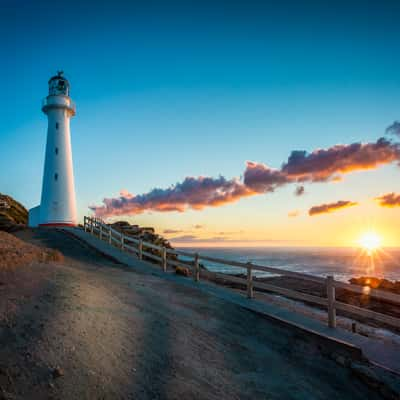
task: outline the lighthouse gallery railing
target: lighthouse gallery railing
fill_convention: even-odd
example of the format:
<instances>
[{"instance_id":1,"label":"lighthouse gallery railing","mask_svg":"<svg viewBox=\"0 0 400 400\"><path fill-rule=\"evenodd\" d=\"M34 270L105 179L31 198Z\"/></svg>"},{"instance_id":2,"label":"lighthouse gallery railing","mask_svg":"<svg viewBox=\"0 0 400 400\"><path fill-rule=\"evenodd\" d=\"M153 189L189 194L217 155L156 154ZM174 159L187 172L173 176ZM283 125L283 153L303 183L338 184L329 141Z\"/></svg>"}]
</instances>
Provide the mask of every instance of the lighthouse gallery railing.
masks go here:
<instances>
[{"instance_id":1,"label":"lighthouse gallery railing","mask_svg":"<svg viewBox=\"0 0 400 400\"><path fill-rule=\"evenodd\" d=\"M74 102L68 97L67 96L63 96L65 100L65 104L62 104L65 106L69 108L75 115L76 111L76 106ZM57 104L58 103L53 102L51 98L55 96L49 96L42 99L42 109L46 107L53 106ZM60 96L56 96L58 97L62 97L61 94Z\"/></svg>"}]
</instances>

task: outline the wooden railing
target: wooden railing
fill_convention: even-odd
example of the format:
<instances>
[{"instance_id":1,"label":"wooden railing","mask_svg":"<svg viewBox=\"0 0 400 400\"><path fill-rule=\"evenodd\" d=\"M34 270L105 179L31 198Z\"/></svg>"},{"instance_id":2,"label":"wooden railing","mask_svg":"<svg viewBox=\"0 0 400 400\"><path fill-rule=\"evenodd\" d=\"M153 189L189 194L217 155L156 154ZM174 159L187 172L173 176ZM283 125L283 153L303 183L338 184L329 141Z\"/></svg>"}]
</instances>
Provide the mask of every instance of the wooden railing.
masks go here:
<instances>
[{"instance_id":1,"label":"wooden railing","mask_svg":"<svg viewBox=\"0 0 400 400\"><path fill-rule=\"evenodd\" d=\"M185 267L191 270L194 281L200 281L200 260L235 267L243 268L246 272L246 280L242 277L219 273L214 273L213 276L228 281L245 285L248 299L254 298L254 291L261 289L295 299L322 306L327 309L328 318L328 325L332 328L336 327L336 310L340 310L354 315L374 320L400 329L400 319L384 314L336 300L335 289L339 288L355 293L400 305L400 295L364 286L354 285L334 280L333 276L322 277L255 264L250 262L246 263L206 256L200 254L158 246L148 242L125 235L109 226L100 219L91 217L84 217L84 230L123 250L134 254L141 260L145 257L157 261L166 273L168 265ZM253 279L254 271L261 271L318 283L326 287L326 297L321 297L259 281ZM184 257L189 260L178 260L178 256ZM151 253L149 249L156 250L157 254Z\"/></svg>"}]
</instances>

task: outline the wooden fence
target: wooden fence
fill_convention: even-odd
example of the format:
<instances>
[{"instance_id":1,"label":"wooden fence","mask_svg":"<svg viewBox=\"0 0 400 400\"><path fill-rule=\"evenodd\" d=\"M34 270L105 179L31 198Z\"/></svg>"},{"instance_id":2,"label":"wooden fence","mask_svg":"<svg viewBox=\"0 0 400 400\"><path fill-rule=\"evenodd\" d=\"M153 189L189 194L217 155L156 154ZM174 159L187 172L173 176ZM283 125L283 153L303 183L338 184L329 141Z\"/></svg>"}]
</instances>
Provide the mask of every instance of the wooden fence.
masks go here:
<instances>
[{"instance_id":1,"label":"wooden fence","mask_svg":"<svg viewBox=\"0 0 400 400\"><path fill-rule=\"evenodd\" d=\"M245 269L247 278L219 273L215 273L214 276L228 281L245 285L248 298L253 298L255 290L262 289L294 299L322 306L327 309L329 327L336 328L336 310L344 311L353 315L363 317L395 327L400 329L400 319L364 308L338 301L335 297L335 289L338 288L373 298L400 305L400 295L364 286L354 285L334 280L333 276L322 277L255 264L250 262L246 263L212 257L194 253L158 246L148 242L125 235L107 225L100 218L84 217L84 230L96 236L112 245L136 255L141 260L144 256L160 263L162 269L166 272L169 265L176 266L183 266L190 269L194 280L200 281L200 260ZM326 297L321 297L282 287L258 281L253 279L253 271L260 271L316 282L326 287ZM183 256L189 260L177 260L178 256ZM149 249L156 250L157 254L151 253ZM169 254L176 257L168 257Z\"/></svg>"}]
</instances>

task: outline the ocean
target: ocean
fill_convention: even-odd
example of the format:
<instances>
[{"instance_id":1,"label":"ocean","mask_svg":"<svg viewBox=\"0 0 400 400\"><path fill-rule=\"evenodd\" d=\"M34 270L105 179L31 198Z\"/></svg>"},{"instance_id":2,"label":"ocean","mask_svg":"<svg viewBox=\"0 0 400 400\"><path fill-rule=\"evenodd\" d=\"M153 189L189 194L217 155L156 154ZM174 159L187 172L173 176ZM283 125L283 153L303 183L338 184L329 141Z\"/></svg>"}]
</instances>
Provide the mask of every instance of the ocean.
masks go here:
<instances>
[{"instance_id":1,"label":"ocean","mask_svg":"<svg viewBox=\"0 0 400 400\"><path fill-rule=\"evenodd\" d=\"M370 276L392 280L400 280L400 248L381 249L371 256L355 248L293 248L288 247L282 248L271 247L263 248L208 248L184 247L183 251L196 252L202 255L243 262L252 262L262 265L324 277L328 275L334 275L335 279L347 282L351 277ZM235 274L246 273L244 269L199 260L210 271ZM259 271L254 274L259 277L273 276L271 274Z\"/></svg>"}]
</instances>

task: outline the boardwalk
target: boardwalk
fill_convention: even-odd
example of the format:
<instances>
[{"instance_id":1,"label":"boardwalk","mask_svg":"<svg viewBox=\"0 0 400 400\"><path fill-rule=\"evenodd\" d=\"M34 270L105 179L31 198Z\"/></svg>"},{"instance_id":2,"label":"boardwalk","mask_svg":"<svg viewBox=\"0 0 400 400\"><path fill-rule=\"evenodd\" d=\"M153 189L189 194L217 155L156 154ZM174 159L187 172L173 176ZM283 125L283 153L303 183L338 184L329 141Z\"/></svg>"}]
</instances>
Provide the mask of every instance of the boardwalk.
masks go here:
<instances>
[{"instance_id":1,"label":"boardwalk","mask_svg":"<svg viewBox=\"0 0 400 400\"><path fill-rule=\"evenodd\" d=\"M294 338L286 331L271 324L257 315L210 295L149 274L138 273L117 264L62 233L53 230L33 234L21 232L20 237L36 243L60 249L67 258L62 265L36 265L25 268L16 274L19 289L4 287L2 300L15 305L15 319L0 324L0 388L17 398L92 399L351 399L373 399L381 397L352 375L350 371L323 357L317 349ZM56 367L62 377L52 378L52 372ZM23 295L25 300L15 300Z\"/></svg>"}]
</instances>

